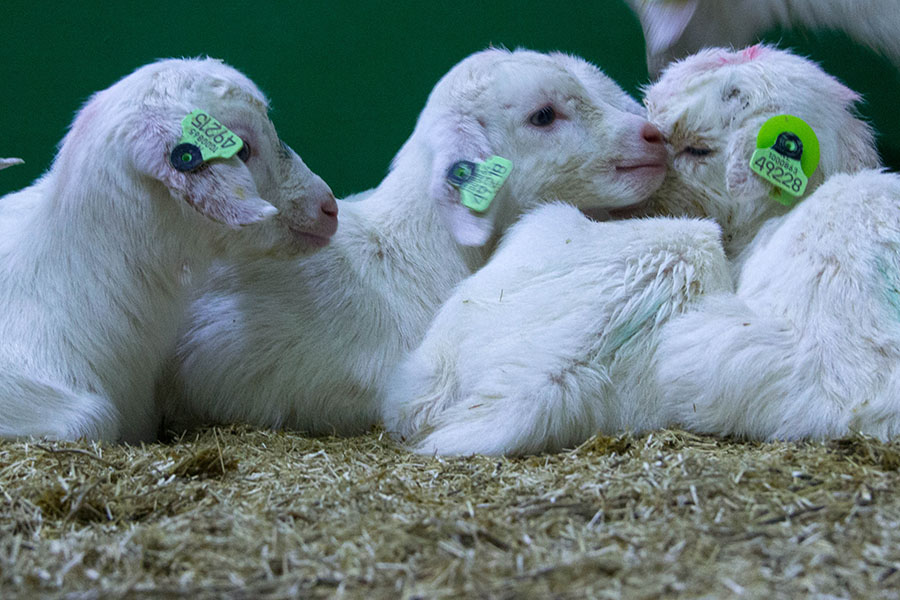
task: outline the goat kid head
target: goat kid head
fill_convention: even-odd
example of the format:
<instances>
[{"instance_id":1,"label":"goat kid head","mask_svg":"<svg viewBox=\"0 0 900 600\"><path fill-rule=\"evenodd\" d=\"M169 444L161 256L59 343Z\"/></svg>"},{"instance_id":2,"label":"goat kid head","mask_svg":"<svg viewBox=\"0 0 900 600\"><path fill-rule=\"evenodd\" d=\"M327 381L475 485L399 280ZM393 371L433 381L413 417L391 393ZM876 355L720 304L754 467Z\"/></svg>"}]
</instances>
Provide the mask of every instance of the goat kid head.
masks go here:
<instances>
[{"instance_id":1,"label":"goat kid head","mask_svg":"<svg viewBox=\"0 0 900 600\"><path fill-rule=\"evenodd\" d=\"M784 113L797 116L812 127L818 139L821 153L818 167L811 177L805 195L809 195L827 177L836 172L852 172L879 165L871 128L856 115L855 104L859 96L807 59L768 46L753 46L742 50L707 49L669 66L658 81L646 90L645 101L649 118L664 135L669 154L669 174L647 208L652 213L714 218L722 225L725 240L746 234L749 228L758 227L766 218L785 212L785 208L768 197L773 186L751 172L750 163L761 127L770 118Z\"/></svg>"},{"instance_id":2,"label":"goat kid head","mask_svg":"<svg viewBox=\"0 0 900 600\"><path fill-rule=\"evenodd\" d=\"M458 64L438 82L420 116L413 135L395 159L395 165L411 154L430 157L429 193L455 240L462 245L477 246L485 244L496 230L509 225L522 213L543 202L560 200L590 211L622 207L640 202L658 187L664 176L665 149L658 131L645 120L641 107L598 69L582 59L562 54L545 54L524 50L510 51L492 48L472 55ZM460 203L460 190L447 180L448 171L459 161L481 162L495 154L511 161L513 170L486 212L477 213Z\"/></svg>"},{"instance_id":3,"label":"goat kid head","mask_svg":"<svg viewBox=\"0 0 900 600\"><path fill-rule=\"evenodd\" d=\"M330 188L280 139L268 115L268 101L256 85L239 72L216 59L165 59L141 68L91 98L77 116L62 145L57 162L67 154L84 156L89 160L110 160L113 168L151 178L166 187L172 198L182 201L212 221L236 229L272 219L271 224L247 228L252 246L295 253L310 251L326 245L337 228L337 206ZM182 119L197 108L206 111L244 141L244 149L234 157L212 159L191 171L177 170L169 157L182 135ZM110 170L109 177L125 185L125 178ZM89 163L78 165L79 171L98 167Z\"/></svg>"}]
</instances>

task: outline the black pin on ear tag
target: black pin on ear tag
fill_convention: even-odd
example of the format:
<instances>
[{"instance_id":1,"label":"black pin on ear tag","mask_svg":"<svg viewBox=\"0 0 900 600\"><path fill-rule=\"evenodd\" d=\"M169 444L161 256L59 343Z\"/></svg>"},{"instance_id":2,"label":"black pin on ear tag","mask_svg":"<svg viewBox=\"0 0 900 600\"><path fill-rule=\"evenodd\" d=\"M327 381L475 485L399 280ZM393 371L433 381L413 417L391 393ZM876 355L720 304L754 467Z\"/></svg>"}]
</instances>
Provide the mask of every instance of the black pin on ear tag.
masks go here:
<instances>
[{"instance_id":1,"label":"black pin on ear tag","mask_svg":"<svg viewBox=\"0 0 900 600\"><path fill-rule=\"evenodd\" d=\"M199 167L204 161L200 148L193 144L189 143L181 143L174 148L170 156L170 160L173 167L177 170L183 172L187 172L192 171Z\"/></svg>"},{"instance_id":2,"label":"black pin on ear tag","mask_svg":"<svg viewBox=\"0 0 900 600\"><path fill-rule=\"evenodd\" d=\"M475 162L464 160L460 160L453 164L448 171L447 176L447 180L453 185L458 186L465 183L475 176L477 169Z\"/></svg>"},{"instance_id":3,"label":"black pin on ear tag","mask_svg":"<svg viewBox=\"0 0 900 600\"><path fill-rule=\"evenodd\" d=\"M486 211L497 193L508 177L512 169L512 163L507 159L495 155L480 163L464 160L458 161L451 166L447 173L446 178L449 183L459 189L461 204L479 213Z\"/></svg>"},{"instance_id":4,"label":"black pin on ear tag","mask_svg":"<svg viewBox=\"0 0 900 600\"><path fill-rule=\"evenodd\" d=\"M803 151L803 146L802 142L798 136L792 132L787 131L779 134L772 149L776 152L787 158L799 161L801 159Z\"/></svg>"}]
</instances>

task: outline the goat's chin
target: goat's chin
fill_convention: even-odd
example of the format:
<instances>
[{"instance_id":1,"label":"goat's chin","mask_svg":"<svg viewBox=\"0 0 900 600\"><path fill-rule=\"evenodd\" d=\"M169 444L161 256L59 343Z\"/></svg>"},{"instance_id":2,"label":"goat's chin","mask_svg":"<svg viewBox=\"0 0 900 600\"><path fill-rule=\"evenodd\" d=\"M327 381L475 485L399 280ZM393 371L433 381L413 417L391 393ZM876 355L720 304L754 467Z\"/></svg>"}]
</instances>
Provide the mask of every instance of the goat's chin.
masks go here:
<instances>
[{"instance_id":1,"label":"goat's chin","mask_svg":"<svg viewBox=\"0 0 900 600\"><path fill-rule=\"evenodd\" d=\"M667 172L665 164L650 163L646 164L638 164L631 166L617 166L615 170L616 176L619 181L633 191L634 195L640 197L638 201L631 204L645 201L644 200L659 189L665 179Z\"/></svg>"},{"instance_id":2,"label":"goat's chin","mask_svg":"<svg viewBox=\"0 0 900 600\"><path fill-rule=\"evenodd\" d=\"M666 171L665 167L650 165L646 165L622 170L616 168L614 177L597 187L604 190L608 193L597 197L597 203L591 206L580 206L581 212L591 219L597 221L601 221L638 216L645 210L650 198L659 188L665 178Z\"/></svg>"}]
</instances>

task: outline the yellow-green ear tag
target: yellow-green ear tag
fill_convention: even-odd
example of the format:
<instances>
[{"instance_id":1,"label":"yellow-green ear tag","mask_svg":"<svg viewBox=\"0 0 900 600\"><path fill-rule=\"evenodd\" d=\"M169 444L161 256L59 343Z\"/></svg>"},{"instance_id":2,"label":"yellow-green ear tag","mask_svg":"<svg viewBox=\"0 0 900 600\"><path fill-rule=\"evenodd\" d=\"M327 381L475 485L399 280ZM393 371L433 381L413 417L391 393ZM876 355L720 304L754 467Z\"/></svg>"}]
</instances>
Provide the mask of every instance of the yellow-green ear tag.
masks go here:
<instances>
[{"instance_id":1,"label":"yellow-green ear tag","mask_svg":"<svg viewBox=\"0 0 900 600\"><path fill-rule=\"evenodd\" d=\"M447 174L447 180L460 190L460 200L463 205L477 212L485 212L512 170L512 162L500 156L492 156L482 163L475 163L471 161L459 161L453 164Z\"/></svg>"},{"instance_id":2,"label":"yellow-green ear tag","mask_svg":"<svg viewBox=\"0 0 900 600\"><path fill-rule=\"evenodd\" d=\"M808 179L816 169L820 157L817 136L811 127L801 119L792 115L778 115L767 120L759 131L757 138L756 149L750 160L750 168L762 178L776 186L771 195L773 199L786 206L792 206L806 190Z\"/></svg>"},{"instance_id":3,"label":"yellow-green ear tag","mask_svg":"<svg viewBox=\"0 0 900 600\"><path fill-rule=\"evenodd\" d=\"M192 171L208 160L216 158L230 158L239 152L244 144L241 138L232 132L225 126L207 112L201 109L196 109L182 119L182 137L172 152L170 158L172 164L178 171Z\"/></svg>"}]
</instances>

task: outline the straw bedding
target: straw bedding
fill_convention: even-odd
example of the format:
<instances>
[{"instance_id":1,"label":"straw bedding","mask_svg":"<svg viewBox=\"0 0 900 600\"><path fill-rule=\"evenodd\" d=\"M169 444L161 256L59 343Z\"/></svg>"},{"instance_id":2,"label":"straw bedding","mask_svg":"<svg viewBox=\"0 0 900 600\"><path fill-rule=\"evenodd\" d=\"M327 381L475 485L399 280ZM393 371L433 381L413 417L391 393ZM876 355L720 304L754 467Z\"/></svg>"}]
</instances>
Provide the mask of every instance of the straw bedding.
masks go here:
<instances>
[{"instance_id":1,"label":"straw bedding","mask_svg":"<svg viewBox=\"0 0 900 600\"><path fill-rule=\"evenodd\" d=\"M90 443L0 442L0 598L333 598L701 598L742 597L900 598L900 504L897 495L900 442L883 443L859 436L826 443L747 443L667 430L639 436L594 437L577 449L558 454L512 459L423 457L403 452L381 431L351 439L319 438L236 426L206 429L164 443L135 447Z\"/></svg>"}]
</instances>

